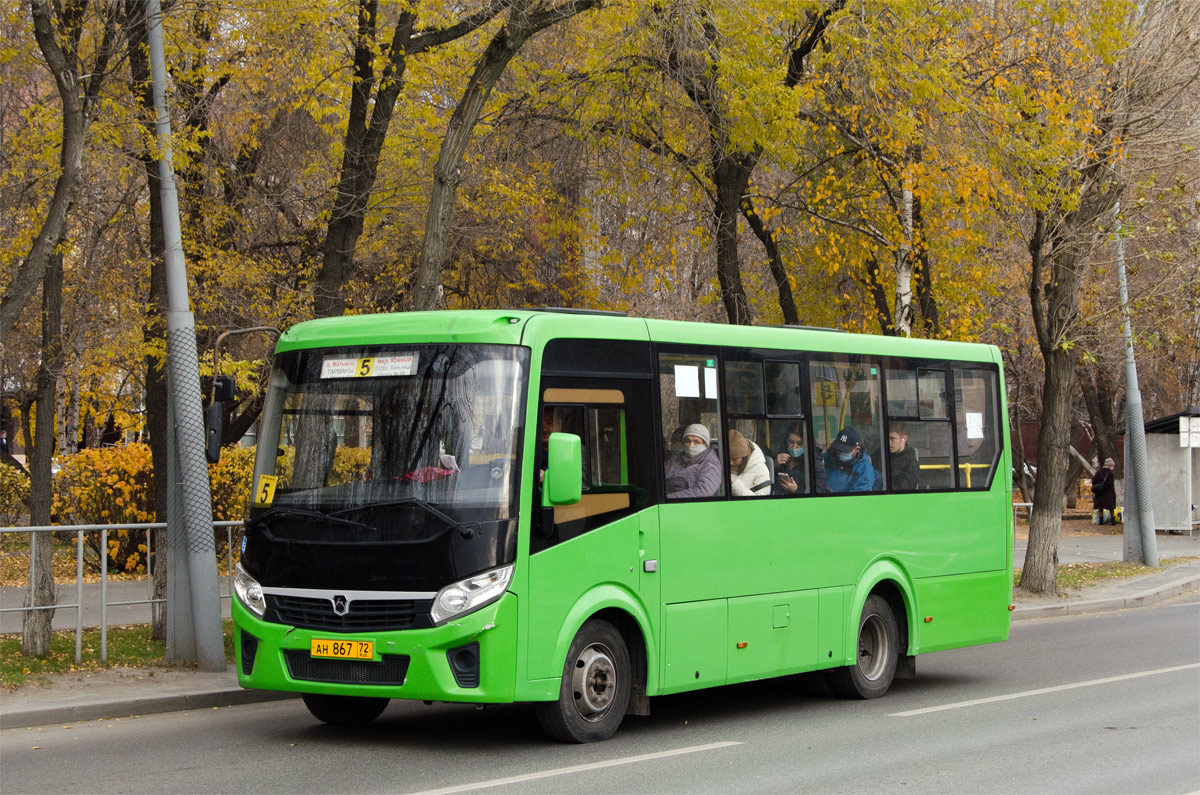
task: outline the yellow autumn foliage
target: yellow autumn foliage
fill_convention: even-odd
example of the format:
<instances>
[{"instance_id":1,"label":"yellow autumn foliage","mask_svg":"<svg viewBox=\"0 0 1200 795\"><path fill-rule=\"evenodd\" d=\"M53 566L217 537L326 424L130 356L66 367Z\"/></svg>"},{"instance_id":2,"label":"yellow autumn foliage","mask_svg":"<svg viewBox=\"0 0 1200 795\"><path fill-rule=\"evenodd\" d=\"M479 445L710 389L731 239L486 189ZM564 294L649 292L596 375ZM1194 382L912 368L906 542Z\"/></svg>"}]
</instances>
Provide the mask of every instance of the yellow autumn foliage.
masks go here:
<instances>
[{"instance_id":1,"label":"yellow autumn foliage","mask_svg":"<svg viewBox=\"0 0 1200 795\"><path fill-rule=\"evenodd\" d=\"M16 524L28 509L28 502L30 494L30 478L15 467L0 464L0 525L7 526Z\"/></svg>"},{"instance_id":2,"label":"yellow autumn foliage","mask_svg":"<svg viewBox=\"0 0 1200 795\"><path fill-rule=\"evenodd\" d=\"M53 514L56 522L62 524L107 524L118 526L109 532L107 548L109 569L129 572L144 571L146 562L145 530L120 529L120 525L152 522L157 521L153 493L153 467L150 447L144 443L119 446L87 449L64 459L54 485ZM220 463L209 466L213 521L242 519L245 515L254 455L253 448L231 447L223 450ZM223 529L214 536L219 548L226 542ZM98 533L88 543L95 553L99 548Z\"/></svg>"}]
</instances>

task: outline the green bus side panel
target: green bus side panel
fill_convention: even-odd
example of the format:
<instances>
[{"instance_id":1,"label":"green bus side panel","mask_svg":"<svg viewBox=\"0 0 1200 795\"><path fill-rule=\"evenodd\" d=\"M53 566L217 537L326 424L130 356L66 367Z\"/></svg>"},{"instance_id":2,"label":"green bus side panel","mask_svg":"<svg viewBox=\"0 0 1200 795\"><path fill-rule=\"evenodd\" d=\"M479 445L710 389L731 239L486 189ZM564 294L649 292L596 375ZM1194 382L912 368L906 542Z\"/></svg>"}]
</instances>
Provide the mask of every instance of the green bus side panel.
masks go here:
<instances>
[{"instance_id":1,"label":"green bus side panel","mask_svg":"<svg viewBox=\"0 0 1200 795\"><path fill-rule=\"evenodd\" d=\"M818 593L819 599L818 655L822 666L835 665L839 664L836 657L840 657L844 642L845 610L846 588L842 587L821 588Z\"/></svg>"},{"instance_id":2,"label":"green bus side panel","mask_svg":"<svg viewBox=\"0 0 1200 795\"><path fill-rule=\"evenodd\" d=\"M701 602L666 605L664 609L664 669L659 692L664 694L725 684L727 679L727 635L728 607L725 598Z\"/></svg>"},{"instance_id":3,"label":"green bus side panel","mask_svg":"<svg viewBox=\"0 0 1200 795\"><path fill-rule=\"evenodd\" d=\"M919 653L925 653L971 645L1002 641L1008 638L1012 613L1007 609L1011 592L1011 574L1004 570L1000 571L921 579L915 581L919 609L917 629L919 636Z\"/></svg>"},{"instance_id":4,"label":"green bus side panel","mask_svg":"<svg viewBox=\"0 0 1200 795\"><path fill-rule=\"evenodd\" d=\"M818 662L818 591L811 590L728 599L728 682L732 683L793 673L814 668Z\"/></svg>"},{"instance_id":5,"label":"green bus side panel","mask_svg":"<svg viewBox=\"0 0 1200 795\"><path fill-rule=\"evenodd\" d=\"M660 509L662 601L676 603L857 584L878 552L886 550L914 578L1007 569L1011 554L1006 532L1012 508L999 481L990 492L973 492L759 499L752 507L739 500L664 505Z\"/></svg>"},{"instance_id":6,"label":"green bus side panel","mask_svg":"<svg viewBox=\"0 0 1200 795\"><path fill-rule=\"evenodd\" d=\"M578 628L588 616L612 603L614 594L623 594L629 605L637 605L636 612L652 615L657 614L657 606L646 608L638 595L642 563L640 548L641 532L640 516L634 514L534 554L529 557L529 591L538 597L529 600L526 639L528 678L532 680L561 676L567 648Z\"/></svg>"}]
</instances>

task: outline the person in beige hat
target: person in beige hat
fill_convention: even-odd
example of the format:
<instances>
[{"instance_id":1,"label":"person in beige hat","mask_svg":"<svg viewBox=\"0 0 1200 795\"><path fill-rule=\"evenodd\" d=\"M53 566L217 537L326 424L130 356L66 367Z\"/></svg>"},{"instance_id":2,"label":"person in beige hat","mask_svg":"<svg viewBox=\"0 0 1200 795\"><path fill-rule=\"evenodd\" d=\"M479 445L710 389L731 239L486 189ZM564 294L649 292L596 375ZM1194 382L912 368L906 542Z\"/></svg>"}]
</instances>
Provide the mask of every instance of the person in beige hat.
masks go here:
<instances>
[{"instance_id":1,"label":"person in beige hat","mask_svg":"<svg viewBox=\"0 0 1200 795\"><path fill-rule=\"evenodd\" d=\"M733 495L745 497L752 496L765 496L770 494L771 483L769 470L762 449L737 430L731 430L729 434L730 476Z\"/></svg>"}]
</instances>

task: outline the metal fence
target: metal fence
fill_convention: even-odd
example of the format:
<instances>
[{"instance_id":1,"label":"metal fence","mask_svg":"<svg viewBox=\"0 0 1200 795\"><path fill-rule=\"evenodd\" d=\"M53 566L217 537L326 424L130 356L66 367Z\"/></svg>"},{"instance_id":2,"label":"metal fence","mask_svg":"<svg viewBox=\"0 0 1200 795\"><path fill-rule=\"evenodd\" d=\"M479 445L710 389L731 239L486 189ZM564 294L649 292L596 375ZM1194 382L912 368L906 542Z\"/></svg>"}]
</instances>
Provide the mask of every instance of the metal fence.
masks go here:
<instances>
[{"instance_id":1,"label":"metal fence","mask_svg":"<svg viewBox=\"0 0 1200 795\"><path fill-rule=\"evenodd\" d=\"M149 573L152 556L152 529L166 529L167 523L154 523L67 525L59 526L7 527L0 528L0 534L29 533L31 553L33 533L75 532L76 565L75 602L58 602L52 605L26 606L0 609L0 613L25 613L41 610L75 609L76 613L75 638L75 663L81 663L83 626L84 595L83 591L85 534L100 532L99 562L100 570L100 590L99 597L101 638L100 643L101 660L107 662L107 625L108 607L164 604L166 599L153 599L153 581ZM107 599L108 581L108 533L121 530L141 530L146 533L147 587L147 598L143 600L128 600L109 603ZM234 529L242 526L242 521L215 521L212 527L226 529L226 544L224 556L218 550L218 559L228 555L229 563L227 575L230 593L221 595L221 599L231 599L233 575L232 555ZM30 579L33 575L33 561L30 553L29 565Z\"/></svg>"}]
</instances>

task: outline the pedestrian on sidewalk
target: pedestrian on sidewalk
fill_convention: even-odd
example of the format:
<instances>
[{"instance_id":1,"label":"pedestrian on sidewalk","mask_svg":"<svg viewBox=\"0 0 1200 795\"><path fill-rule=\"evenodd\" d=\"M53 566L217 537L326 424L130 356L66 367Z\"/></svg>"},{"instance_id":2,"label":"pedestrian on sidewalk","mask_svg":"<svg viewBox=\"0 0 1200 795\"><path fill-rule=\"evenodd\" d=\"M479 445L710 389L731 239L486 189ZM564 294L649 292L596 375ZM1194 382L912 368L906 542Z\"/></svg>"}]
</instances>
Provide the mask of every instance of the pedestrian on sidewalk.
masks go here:
<instances>
[{"instance_id":1,"label":"pedestrian on sidewalk","mask_svg":"<svg viewBox=\"0 0 1200 795\"><path fill-rule=\"evenodd\" d=\"M1113 471L1116 462L1111 458L1106 458L1102 466L1098 468L1092 478L1093 504L1093 525L1115 524L1115 483Z\"/></svg>"}]
</instances>

